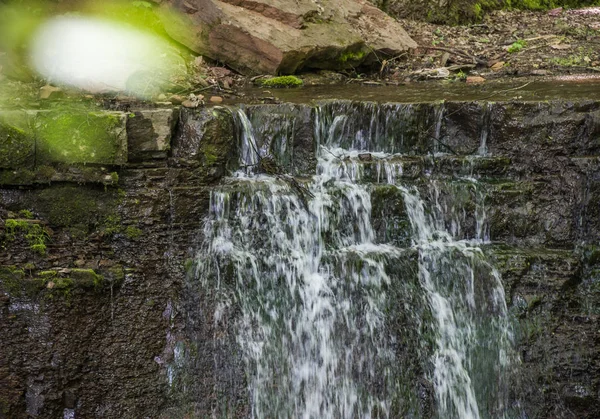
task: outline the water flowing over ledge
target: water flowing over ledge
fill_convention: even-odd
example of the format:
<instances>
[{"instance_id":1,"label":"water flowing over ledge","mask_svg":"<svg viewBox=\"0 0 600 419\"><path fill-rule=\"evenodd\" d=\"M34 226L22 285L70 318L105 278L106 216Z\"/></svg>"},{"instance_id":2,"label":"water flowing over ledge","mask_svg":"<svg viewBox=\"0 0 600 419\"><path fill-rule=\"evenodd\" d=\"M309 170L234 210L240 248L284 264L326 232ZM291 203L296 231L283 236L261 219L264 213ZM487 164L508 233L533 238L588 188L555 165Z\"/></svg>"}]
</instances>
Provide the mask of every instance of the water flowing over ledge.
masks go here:
<instances>
[{"instance_id":1,"label":"water flowing over ledge","mask_svg":"<svg viewBox=\"0 0 600 419\"><path fill-rule=\"evenodd\" d=\"M210 212L205 223L205 242L197 257L197 276L219 302L214 322L230 319L235 311L237 340L245 364L252 417L301 417L305 418L433 416L462 418L499 417L518 412L518 405L509 405L508 394L510 380L518 362L501 279L478 246L488 241L483 192L475 178L466 178L459 187L480 199L468 210L451 195L441 197L440 183L432 180L420 186L429 199L425 203L418 188L403 181L402 151L408 148L401 134L415 119L412 105L394 105L391 110L366 103L362 109L342 102L318 107L314 113L317 144L316 174L304 181L305 197L279 176L260 174L260 160L270 158L271 150L286 150L268 140L289 143L290 118L273 128L272 117L249 117L241 108L235 111L240 153L239 168L225 187L211 192ZM385 185L396 189L404 204L406 245L402 246L380 241L372 224L372 186ZM376 160L376 183L365 179L361 160ZM431 138L439 138L443 106L435 111ZM464 220L470 210L476 226L472 236L465 232ZM434 141L433 155L442 156ZM485 135L480 148L485 149Z\"/></svg>"},{"instance_id":2,"label":"water flowing over ledge","mask_svg":"<svg viewBox=\"0 0 600 419\"><path fill-rule=\"evenodd\" d=\"M386 417L598 417L600 287L598 241L600 234L600 102L594 101L364 103L354 101L183 109L144 109L98 115L117 129L107 133L118 153L81 167L85 153L65 163L61 156L46 153L39 137L30 137L53 112L15 111L8 133L21 147L6 148L0 171L0 240L6 251L0 255L0 411L11 417L157 417L162 418L249 417L276 410L284 417L299 414ZM43 255L29 242L38 226L49 235Z\"/></svg>"}]
</instances>

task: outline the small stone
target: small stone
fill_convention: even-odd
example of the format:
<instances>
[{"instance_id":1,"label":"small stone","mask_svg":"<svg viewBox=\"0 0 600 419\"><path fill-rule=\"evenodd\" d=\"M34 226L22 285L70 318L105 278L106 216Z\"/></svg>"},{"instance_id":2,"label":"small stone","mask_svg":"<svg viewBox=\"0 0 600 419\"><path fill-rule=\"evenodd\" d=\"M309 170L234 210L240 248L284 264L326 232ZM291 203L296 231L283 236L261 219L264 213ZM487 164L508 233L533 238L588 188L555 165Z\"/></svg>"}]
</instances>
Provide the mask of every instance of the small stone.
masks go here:
<instances>
[{"instance_id":1,"label":"small stone","mask_svg":"<svg viewBox=\"0 0 600 419\"><path fill-rule=\"evenodd\" d=\"M555 50L566 50L571 48L571 45L569 44L554 44L556 45L551 45L551 48Z\"/></svg>"},{"instance_id":2,"label":"small stone","mask_svg":"<svg viewBox=\"0 0 600 419\"><path fill-rule=\"evenodd\" d=\"M84 266L86 262L82 259L79 259L74 262L74 263L76 266L80 268Z\"/></svg>"},{"instance_id":3,"label":"small stone","mask_svg":"<svg viewBox=\"0 0 600 419\"><path fill-rule=\"evenodd\" d=\"M55 287L55 283L53 281L49 281L51 282L48 282L46 287L48 288L46 289L53 289Z\"/></svg>"},{"instance_id":4,"label":"small stone","mask_svg":"<svg viewBox=\"0 0 600 419\"><path fill-rule=\"evenodd\" d=\"M502 70L504 66L505 62L501 61L498 61L490 67L491 69L491 70L496 72Z\"/></svg>"},{"instance_id":5,"label":"small stone","mask_svg":"<svg viewBox=\"0 0 600 419\"><path fill-rule=\"evenodd\" d=\"M479 76L468 76L466 79L466 83L469 84L477 84L484 83L485 81L485 79L483 77Z\"/></svg>"},{"instance_id":6,"label":"small stone","mask_svg":"<svg viewBox=\"0 0 600 419\"><path fill-rule=\"evenodd\" d=\"M166 101L167 98L165 94L162 93L158 95L157 100L160 101Z\"/></svg>"},{"instance_id":7,"label":"small stone","mask_svg":"<svg viewBox=\"0 0 600 419\"><path fill-rule=\"evenodd\" d=\"M211 103L221 103L223 102L223 98L219 96L213 96L209 99Z\"/></svg>"},{"instance_id":8,"label":"small stone","mask_svg":"<svg viewBox=\"0 0 600 419\"><path fill-rule=\"evenodd\" d=\"M170 102L176 105L179 105L183 103L186 99L183 97L179 95L172 95L169 99Z\"/></svg>"},{"instance_id":9,"label":"small stone","mask_svg":"<svg viewBox=\"0 0 600 419\"><path fill-rule=\"evenodd\" d=\"M62 89L59 88L54 86L48 85L44 86L40 88L40 94L39 92L40 99L55 99L62 96L63 94Z\"/></svg>"},{"instance_id":10,"label":"small stone","mask_svg":"<svg viewBox=\"0 0 600 419\"><path fill-rule=\"evenodd\" d=\"M548 74L547 70L534 70L530 73L533 75L538 76L546 76Z\"/></svg>"},{"instance_id":11,"label":"small stone","mask_svg":"<svg viewBox=\"0 0 600 419\"><path fill-rule=\"evenodd\" d=\"M199 106L199 102L190 100L186 100L181 103L181 104L183 107L190 108L196 108Z\"/></svg>"}]
</instances>

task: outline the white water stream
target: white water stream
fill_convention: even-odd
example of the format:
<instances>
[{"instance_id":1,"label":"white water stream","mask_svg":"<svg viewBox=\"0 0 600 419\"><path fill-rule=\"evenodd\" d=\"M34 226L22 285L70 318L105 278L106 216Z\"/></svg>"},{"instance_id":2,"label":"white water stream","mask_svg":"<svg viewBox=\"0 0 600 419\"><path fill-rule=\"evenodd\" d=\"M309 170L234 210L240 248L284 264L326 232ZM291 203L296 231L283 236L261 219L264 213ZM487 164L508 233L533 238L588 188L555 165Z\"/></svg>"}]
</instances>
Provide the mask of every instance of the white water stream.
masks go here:
<instances>
[{"instance_id":1,"label":"white water stream","mask_svg":"<svg viewBox=\"0 0 600 419\"><path fill-rule=\"evenodd\" d=\"M466 240L460 226L466 211L448 203L452 196L442 196L439 182L428 182L424 187L429 199L424 200L416 187L402 184L402 164L384 151L371 150L369 159L375 159L380 181L396 187L402 196L412 234L410 247L402 248L379 242L372 224L372 186L362 182L363 166L358 149L342 149L339 136L349 119L344 113L325 121L318 119L319 149L317 172L305 185L311 194L303 197L283 179L254 173L259 148L250 121L241 109L236 113L241 132L241 165L246 169L238 172L224 186L211 193L210 214L205 225L205 246L198 256L198 276L215 289L219 303L214 322L223 321L230 312L238 312L237 340L245 362L252 418L379 418L418 415L417 409L397 393L405 377L396 359L399 347L424 349L407 357L424 366L423 377L433 385L437 418L502 417L507 408L509 375L514 356L505 298L499 274L486 260L479 246L486 238L484 203L477 204L475 236ZM390 291L401 282L410 282L411 272L389 275L389 271L415 253L418 290L430 315L422 319L414 307L415 324L423 324L423 343L403 345L403 337L392 334L388 316L400 302L390 300ZM352 142L366 148L364 135ZM468 188L478 189L477 180L466 182ZM425 353L431 354L427 359L417 359Z\"/></svg>"}]
</instances>

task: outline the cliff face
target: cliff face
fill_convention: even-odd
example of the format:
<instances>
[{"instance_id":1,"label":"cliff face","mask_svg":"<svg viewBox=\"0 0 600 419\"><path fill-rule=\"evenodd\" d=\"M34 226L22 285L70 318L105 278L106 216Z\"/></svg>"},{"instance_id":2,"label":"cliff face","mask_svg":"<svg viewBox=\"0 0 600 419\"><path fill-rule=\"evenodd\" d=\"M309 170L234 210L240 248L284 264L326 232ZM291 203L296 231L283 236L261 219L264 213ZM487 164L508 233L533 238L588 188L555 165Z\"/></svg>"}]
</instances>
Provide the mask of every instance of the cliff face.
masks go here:
<instances>
[{"instance_id":1,"label":"cliff face","mask_svg":"<svg viewBox=\"0 0 600 419\"><path fill-rule=\"evenodd\" d=\"M110 129L99 128L77 138L72 131L48 130L49 115L37 111L4 118L0 126L0 241L0 417L171 417L204 417L213 412L240 417L247 415L246 383L232 324L214 322L215 302L189 272L201 239L211 190L237 163L236 129L231 111L217 107L193 111L162 108L101 113L90 127L101 127L104 117ZM458 102L406 105L337 102L319 107L320 118L341 113L352 116L355 126L369 136L369 129L388 129L388 138L402 134L403 176L417 185L432 173L440 177L444 193L457 194L453 181L460 176L476 176L485 187L491 244L484 247L500 271L516 329L521 363L513 397L531 417L595 417L599 415L600 368L598 318L600 311L600 261L598 245L600 230L600 102L583 101L542 103L520 102L486 104ZM299 176L314 172L315 108L307 105L266 105L247 108L250 120L268 122L259 135L282 166ZM401 196L382 186L373 194L372 214L378 240L403 242L407 223ZM48 141L56 131L80 152L66 155ZM364 177L376 177L375 162L364 158ZM95 152L87 141L92 135L105 146ZM486 157L471 158L480 148L485 134ZM465 218L465 229L476 229L475 221ZM434 149L448 154L431 158L427 153ZM285 127L286 148L280 145Z\"/></svg>"}]
</instances>

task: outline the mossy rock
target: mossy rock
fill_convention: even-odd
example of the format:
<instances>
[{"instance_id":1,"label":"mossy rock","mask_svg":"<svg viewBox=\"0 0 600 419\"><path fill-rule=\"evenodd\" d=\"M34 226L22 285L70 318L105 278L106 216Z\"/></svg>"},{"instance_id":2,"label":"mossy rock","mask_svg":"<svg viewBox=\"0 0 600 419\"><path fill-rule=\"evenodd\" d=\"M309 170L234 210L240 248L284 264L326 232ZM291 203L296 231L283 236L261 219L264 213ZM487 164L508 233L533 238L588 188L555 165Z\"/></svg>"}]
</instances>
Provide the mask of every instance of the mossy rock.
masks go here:
<instances>
[{"instance_id":1,"label":"mossy rock","mask_svg":"<svg viewBox=\"0 0 600 419\"><path fill-rule=\"evenodd\" d=\"M48 231L37 220L21 219L14 219L10 218L5 220L4 226L6 231L5 236L7 242L9 243L17 239L17 236L23 236L32 251L44 255L46 252L46 243L49 237Z\"/></svg>"},{"instance_id":2,"label":"mossy rock","mask_svg":"<svg viewBox=\"0 0 600 419\"><path fill-rule=\"evenodd\" d=\"M97 274L93 269L71 269L67 276L72 279L74 285L84 288L97 288L101 287L104 283L104 276Z\"/></svg>"},{"instance_id":3,"label":"mossy rock","mask_svg":"<svg viewBox=\"0 0 600 419\"><path fill-rule=\"evenodd\" d=\"M126 114L119 112L94 112L78 109L73 110L63 109L59 111L38 112L36 119L36 163L41 164L64 163L68 164L83 163L89 163L113 165L120 165L127 162Z\"/></svg>"},{"instance_id":4,"label":"mossy rock","mask_svg":"<svg viewBox=\"0 0 600 419\"><path fill-rule=\"evenodd\" d=\"M299 87L303 85L302 80L297 77L293 76L281 76L277 77L273 77L262 81L261 84L262 87L275 88L282 88Z\"/></svg>"},{"instance_id":5,"label":"mossy rock","mask_svg":"<svg viewBox=\"0 0 600 419\"><path fill-rule=\"evenodd\" d=\"M203 134L196 155L201 165L200 170L203 178L210 179L214 179L218 178L226 173L227 169L234 169L237 163L237 158L233 119L231 113L228 109L220 107L214 107L211 111L211 115L204 125Z\"/></svg>"},{"instance_id":6,"label":"mossy rock","mask_svg":"<svg viewBox=\"0 0 600 419\"><path fill-rule=\"evenodd\" d=\"M0 118L0 169L29 169L33 167L35 160L35 142L32 136L22 129L1 120Z\"/></svg>"}]
</instances>

